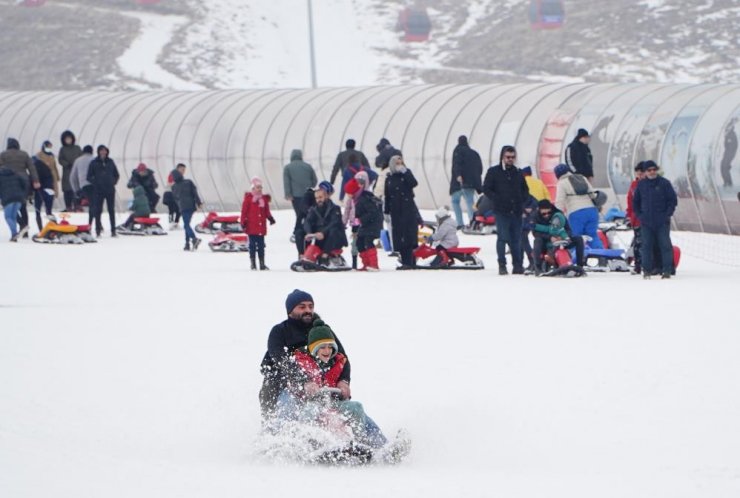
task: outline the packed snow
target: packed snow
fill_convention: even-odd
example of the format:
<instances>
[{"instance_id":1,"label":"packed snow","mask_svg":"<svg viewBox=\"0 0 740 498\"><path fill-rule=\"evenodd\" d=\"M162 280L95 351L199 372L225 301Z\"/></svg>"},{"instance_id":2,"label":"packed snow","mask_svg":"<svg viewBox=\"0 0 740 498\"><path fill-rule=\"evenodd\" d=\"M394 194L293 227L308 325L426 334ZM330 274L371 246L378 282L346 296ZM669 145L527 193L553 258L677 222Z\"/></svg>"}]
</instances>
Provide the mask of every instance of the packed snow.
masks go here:
<instances>
[{"instance_id":1,"label":"packed snow","mask_svg":"<svg viewBox=\"0 0 740 498\"><path fill-rule=\"evenodd\" d=\"M267 237L267 272L250 271L246 254L214 254L203 244L198 252L183 252L183 230L161 237L102 237L97 245L61 246L8 242L7 226L0 227L3 284L0 293L0 495L4 497L324 497L336 491L357 497L646 497L730 498L740 495L740 406L737 320L734 314L740 268L710 264L685 252L676 279L647 281L627 274L594 274L578 280L496 275L493 237L463 237L463 245L480 245L487 270L466 272L395 272L393 259L382 256L380 273L298 274L287 270L296 253L289 241L293 212L279 211ZM389 435L406 428L414 441L411 455L400 465L347 469L274 464L260 460L253 447L261 427L257 397L261 379L258 367L271 326L285 318L284 297L296 287L312 292L319 312L339 335L353 364L353 395ZM708 234L690 234L710 247L718 240Z\"/></svg>"}]
</instances>

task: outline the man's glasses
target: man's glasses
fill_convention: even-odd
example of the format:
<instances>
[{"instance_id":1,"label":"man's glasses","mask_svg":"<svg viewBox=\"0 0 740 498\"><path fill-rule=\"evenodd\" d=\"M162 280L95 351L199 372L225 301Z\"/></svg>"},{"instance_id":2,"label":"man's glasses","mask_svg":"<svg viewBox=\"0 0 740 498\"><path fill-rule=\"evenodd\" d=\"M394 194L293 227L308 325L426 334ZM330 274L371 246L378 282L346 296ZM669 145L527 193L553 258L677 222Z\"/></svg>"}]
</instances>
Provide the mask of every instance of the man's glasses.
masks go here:
<instances>
[{"instance_id":1,"label":"man's glasses","mask_svg":"<svg viewBox=\"0 0 740 498\"><path fill-rule=\"evenodd\" d=\"M515 159L516 157L516 155L503 155L504 159Z\"/></svg>"}]
</instances>

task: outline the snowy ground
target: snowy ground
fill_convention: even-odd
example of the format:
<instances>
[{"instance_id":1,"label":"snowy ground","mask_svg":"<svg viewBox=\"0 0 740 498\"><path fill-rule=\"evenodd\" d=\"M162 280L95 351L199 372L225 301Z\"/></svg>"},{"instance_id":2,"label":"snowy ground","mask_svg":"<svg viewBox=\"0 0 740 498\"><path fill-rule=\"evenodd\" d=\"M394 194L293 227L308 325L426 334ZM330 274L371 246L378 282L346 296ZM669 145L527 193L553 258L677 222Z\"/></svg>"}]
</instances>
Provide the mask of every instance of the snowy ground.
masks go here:
<instances>
[{"instance_id":1,"label":"snowy ground","mask_svg":"<svg viewBox=\"0 0 740 498\"><path fill-rule=\"evenodd\" d=\"M294 256L288 237L293 214L281 211L267 240L269 272L251 272L244 254L183 253L181 231L159 238L102 238L99 243L80 247L56 247L24 242L10 245L5 224L0 229L2 285L0 296L0 497L217 497L324 496L331 490L350 490L353 497L401 496L438 497L737 497L740 492L740 408L737 318L735 314L740 269L713 265L685 254L677 279L645 281L625 274L604 274L569 280L495 275L494 237L468 238L465 244L481 244L488 269L481 272L393 272L391 259L381 257L382 273L296 274L287 269ZM344 469L289 467L258 463L251 450L259 425L257 394L261 378L257 369L270 327L284 318L284 296L296 286L314 293L318 310L340 335L353 363L353 393L389 435L402 426L411 432L415 446L409 459L399 466Z\"/></svg>"}]
</instances>

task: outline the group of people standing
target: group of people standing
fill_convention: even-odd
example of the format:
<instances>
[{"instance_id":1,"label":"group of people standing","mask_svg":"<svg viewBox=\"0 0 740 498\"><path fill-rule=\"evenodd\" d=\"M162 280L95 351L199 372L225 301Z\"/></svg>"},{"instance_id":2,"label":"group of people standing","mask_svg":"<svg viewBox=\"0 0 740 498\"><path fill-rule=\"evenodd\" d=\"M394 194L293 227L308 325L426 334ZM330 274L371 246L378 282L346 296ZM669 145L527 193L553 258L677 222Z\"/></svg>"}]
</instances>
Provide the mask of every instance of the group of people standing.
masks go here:
<instances>
[{"instance_id":1,"label":"group of people standing","mask_svg":"<svg viewBox=\"0 0 740 498\"><path fill-rule=\"evenodd\" d=\"M290 163L283 168L284 196L292 204L296 217L292 238L300 257L313 244L320 258L332 258L345 247L352 246L353 268L361 261L365 270L378 270L376 243L384 226L388 229L394 252L399 255L402 270L414 268L419 226L423 221L414 198L418 182L399 150L383 137L376 147L375 170L352 138L345 142L346 149L338 153L329 181L319 182L314 168L303 160L302 150L292 150ZM464 202L470 225L478 214L494 215L497 232L497 255L500 275L508 274L507 251L511 254L511 273L537 272L552 231L566 234L579 255L585 244L595 249L603 248L597 233L599 218L598 194L589 182L593 177L593 158L589 148L590 133L581 128L566 149L566 162L553 169L558 180L555 202L542 182L533 176L531 167L517 168L517 150L509 145L502 147L498 163L484 172L480 155L471 147L466 136L460 136L452 156L450 194L457 230L465 227L462 206ZM79 148L74 134L68 130L61 135L62 146L57 157L63 171L60 176L51 143L47 140L33 157L21 150L17 140L9 138L6 151L0 153L0 195L13 240L28 234L27 199L32 195L40 230L42 212L51 217L52 204L62 189L66 211L77 211L84 203L90 206L89 219L99 237L103 231L101 220L103 205L107 205L112 237L116 237L115 208L115 188L121 175L106 146ZM642 253L655 247L666 253L670 244L669 221L677 202L671 183L657 176L655 162L640 163L649 182L634 183L627 201ZM265 239L268 224L276 223L270 212L271 195L264 193L262 181L255 177L243 199L241 225L249 236L251 268L265 270ZM172 229L182 216L185 232L185 250L196 250L201 242L190 226L193 213L203 205L194 182L184 179L186 166L179 163L168 177L163 202L168 208ZM155 172L142 163L133 171L127 186L134 191L134 216L149 216L160 202ZM637 269L652 269L652 255L639 258ZM337 177L341 179L337 204L333 199ZM554 223L563 223L562 227L547 228ZM440 222L447 217L440 208ZM351 229L351 239L347 239L346 228ZM637 167L638 180L644 172ZM663 257L663 266L671 262Z\"/></svg>"}]
</instances>

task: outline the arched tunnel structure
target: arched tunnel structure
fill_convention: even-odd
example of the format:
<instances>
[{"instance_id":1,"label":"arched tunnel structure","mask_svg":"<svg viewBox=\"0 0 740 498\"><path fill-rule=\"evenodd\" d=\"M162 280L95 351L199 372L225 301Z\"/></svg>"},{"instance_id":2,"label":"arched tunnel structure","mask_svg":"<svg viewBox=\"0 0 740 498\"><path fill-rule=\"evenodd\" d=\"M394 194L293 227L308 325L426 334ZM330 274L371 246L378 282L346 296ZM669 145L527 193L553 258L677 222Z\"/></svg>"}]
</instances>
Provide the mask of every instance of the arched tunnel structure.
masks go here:
<instances>
[{"instance_id":1,"label":"arched tunnel structure","mask_svg":"<svg viewBox=\"0 0 740 498\"><path fill-rule=\"evenodd\" d=\"M500 148L508 143L517 146L520 166L530 165L549 187L555 183L552 171L579 127L591 131L596 187L610 193L609 205L623 204L635 163L646 158L656 160L680 197L674 220L675 229L740 234L739 171L737 148L740 114L740 85L606 84L520 84L438 85L308 89L239 90L192 92L151 91L143 92L0 92L0 130L4 136L17 138L25 150L35 154L43 140L50 139L58 150L60 133L69 128L77 135L79 144L107 144L123 178L118 187L119 209L130 196L125 181L140 161L156 171L161 186L176 163L185 162L209 209L236 211L252 176L262 177L278 208L290 206L283 198L282 171L293 149L303 149L304 159L315 167L319 178L329 178L335 157L347 138L353 138L373 163L376 142L386 136L402 153L419 180L416 197L421 208L433 208L448 202L451 154L459 135L468 135L471 146L480 152L485 164L496 164Z\"/></svg>"}]
</instances>

